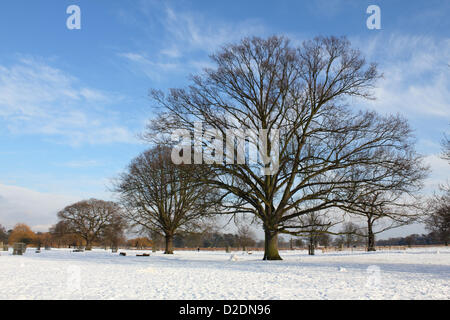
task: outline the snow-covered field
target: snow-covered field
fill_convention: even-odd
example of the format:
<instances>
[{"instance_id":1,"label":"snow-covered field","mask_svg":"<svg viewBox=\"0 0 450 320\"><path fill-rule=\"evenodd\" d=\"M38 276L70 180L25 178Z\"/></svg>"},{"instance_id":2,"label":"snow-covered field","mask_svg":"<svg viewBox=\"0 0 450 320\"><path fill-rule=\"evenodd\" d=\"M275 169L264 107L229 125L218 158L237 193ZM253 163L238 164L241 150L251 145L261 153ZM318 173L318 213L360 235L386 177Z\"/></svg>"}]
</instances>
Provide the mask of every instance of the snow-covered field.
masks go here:
<instances>
[{"instance_id":1,"label":"snow-covered field","mask_svg":"<svg viewBox=\"0 0 450 320\"><path fill-rule=\"evenodd\" d=\"M76 253L66 249L54 249L37 254L30 247L24 256L13 256L11 252L0 252L0 299L281 299L450 299L450 248L440 248L412 249L403 251L365 252L337 252L308 256L305 251L281 251L284 261L262 261L262 252L255 252L250 255L237 252L230 254L223 252L202 251L198 252L178 251L172 256L149 252L150 257L135 257L140 251L128 250L126 257L103 250L95 250L91 252Z\"/></svg>"}]
</instances>

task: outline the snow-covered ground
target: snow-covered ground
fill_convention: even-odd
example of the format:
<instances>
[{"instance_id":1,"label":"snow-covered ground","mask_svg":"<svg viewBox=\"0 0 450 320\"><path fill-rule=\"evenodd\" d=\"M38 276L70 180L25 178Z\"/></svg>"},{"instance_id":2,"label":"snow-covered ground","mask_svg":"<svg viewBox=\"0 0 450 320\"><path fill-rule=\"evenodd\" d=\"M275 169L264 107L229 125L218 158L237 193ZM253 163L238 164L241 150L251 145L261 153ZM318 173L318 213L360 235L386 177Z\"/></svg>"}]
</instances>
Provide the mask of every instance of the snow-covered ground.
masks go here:
<instances>
[{"instance_id":1,"label":"snow-covered ground","mask_svg":"<svg viewBox=\"0 0 450 320\"><path fill-rule=\"evenodd\" d=\"M262 261L262 252L255 252L250 255L239 252L232 253L205 251L196 252L178 251L172 256L149 252L150 257L136 257L139 251L125 250L128 254L124 256L102 250L95 250L91 252L76 253L66 249L54 249L37 254L31 247L24 256L13 256L11 252L0 252L0 299L281 299L450 299L450 248L438 248L410 249L405 251L349 252L318 253L309 257L305 251L281 251L284 261Z\"/></svg>"}]
</instances>

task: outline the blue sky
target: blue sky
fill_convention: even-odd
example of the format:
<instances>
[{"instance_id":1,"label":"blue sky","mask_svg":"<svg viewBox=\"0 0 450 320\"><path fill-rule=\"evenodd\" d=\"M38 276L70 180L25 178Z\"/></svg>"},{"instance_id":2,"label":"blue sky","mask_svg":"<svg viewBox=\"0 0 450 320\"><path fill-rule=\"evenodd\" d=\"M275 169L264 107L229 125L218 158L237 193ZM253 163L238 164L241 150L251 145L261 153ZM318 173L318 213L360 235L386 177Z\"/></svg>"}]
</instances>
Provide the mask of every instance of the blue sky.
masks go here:
<instances>
[{"instance_id":1,"label":"blue sky","mask_svg":"<svg viewBox=\"0 0 450 320\"><path fill-rule=\"evenodd\" d=\"M210 64L208 56L223 44L236 41L247 35L268 36L274 34L285 34L295 44L318 35L344 35L372 61L377 62L384 76L374 92L378 100L362 105L355 101L359 107L375 109L383 113L399 113L408 118L416 133L418 150L425 155L434 172L427 181L426 192L430 192L450 178L450 166L439 158L441 140L444 132L450 133L450 1L362 1L358 0L274 1L171 1L65 0L3 0L0 5L0 222L10 228L17 222L27 222L37 230L45 230L56 221L56 212L70 202L89 197L113 199L108 187L111 179L124 169L128 162L147 147L137 137L154 111L146 93L151 88L163 89L186 85L188 75L197 73ZM81 30L69 30L66 26L66 8L73 3L81 7ZM381 30L370 30L366 27L367 7L374 4L381 8ZM416 226L386 234L391 235L424 230Z\"/></svg>"}]
</instances>

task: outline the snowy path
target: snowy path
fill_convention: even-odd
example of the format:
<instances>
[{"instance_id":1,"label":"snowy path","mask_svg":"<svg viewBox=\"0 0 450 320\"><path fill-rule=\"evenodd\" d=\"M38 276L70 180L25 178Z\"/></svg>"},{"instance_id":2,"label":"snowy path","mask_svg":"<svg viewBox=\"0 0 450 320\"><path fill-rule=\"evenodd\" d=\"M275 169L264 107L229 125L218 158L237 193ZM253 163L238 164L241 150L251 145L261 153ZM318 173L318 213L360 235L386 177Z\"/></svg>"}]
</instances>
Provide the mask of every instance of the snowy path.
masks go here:
<instances>
[{"instance_id":1,"label":"snowy path","mask_svg":"<svg viewBox=\"0 0 450 320\"><path fill-rule=\"evenodd\" d=\"M251 255L235 254L237 261L230 261L230 254L223 252L177 252L172 256L166 256L160 253L153 254L149 257L135 257L136 251L128 251L128 256L124 257L103 250L81 253L55 249L37 254L30 248L24 256L12 256L10 252L0 252L0 299L446 299L450 299L450 249L427 248L402 251L390 251L370 253L344 252L321 254L309 256L303 251L281 251L284 261L262 261L262 252L256 252Z\"/></svg>"}]
</instances>

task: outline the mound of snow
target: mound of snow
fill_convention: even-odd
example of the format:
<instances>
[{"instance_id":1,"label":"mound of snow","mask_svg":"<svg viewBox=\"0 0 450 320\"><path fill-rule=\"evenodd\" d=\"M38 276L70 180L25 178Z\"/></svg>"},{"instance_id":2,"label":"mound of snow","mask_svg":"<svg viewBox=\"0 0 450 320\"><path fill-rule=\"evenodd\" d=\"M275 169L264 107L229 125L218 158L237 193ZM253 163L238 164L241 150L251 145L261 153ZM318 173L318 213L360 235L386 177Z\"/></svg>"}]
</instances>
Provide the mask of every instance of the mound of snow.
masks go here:
<instances>
[{"instance_id":1,"label":"mound of snow","mask_svg":"<svg viewBox=\"0 0 450 320\"><path fill-rule=\"evenodd\" d=\"M234 254L231 255L229 260L232 261L238 261L238 257Z\"/></svg>"}]
</instances>

